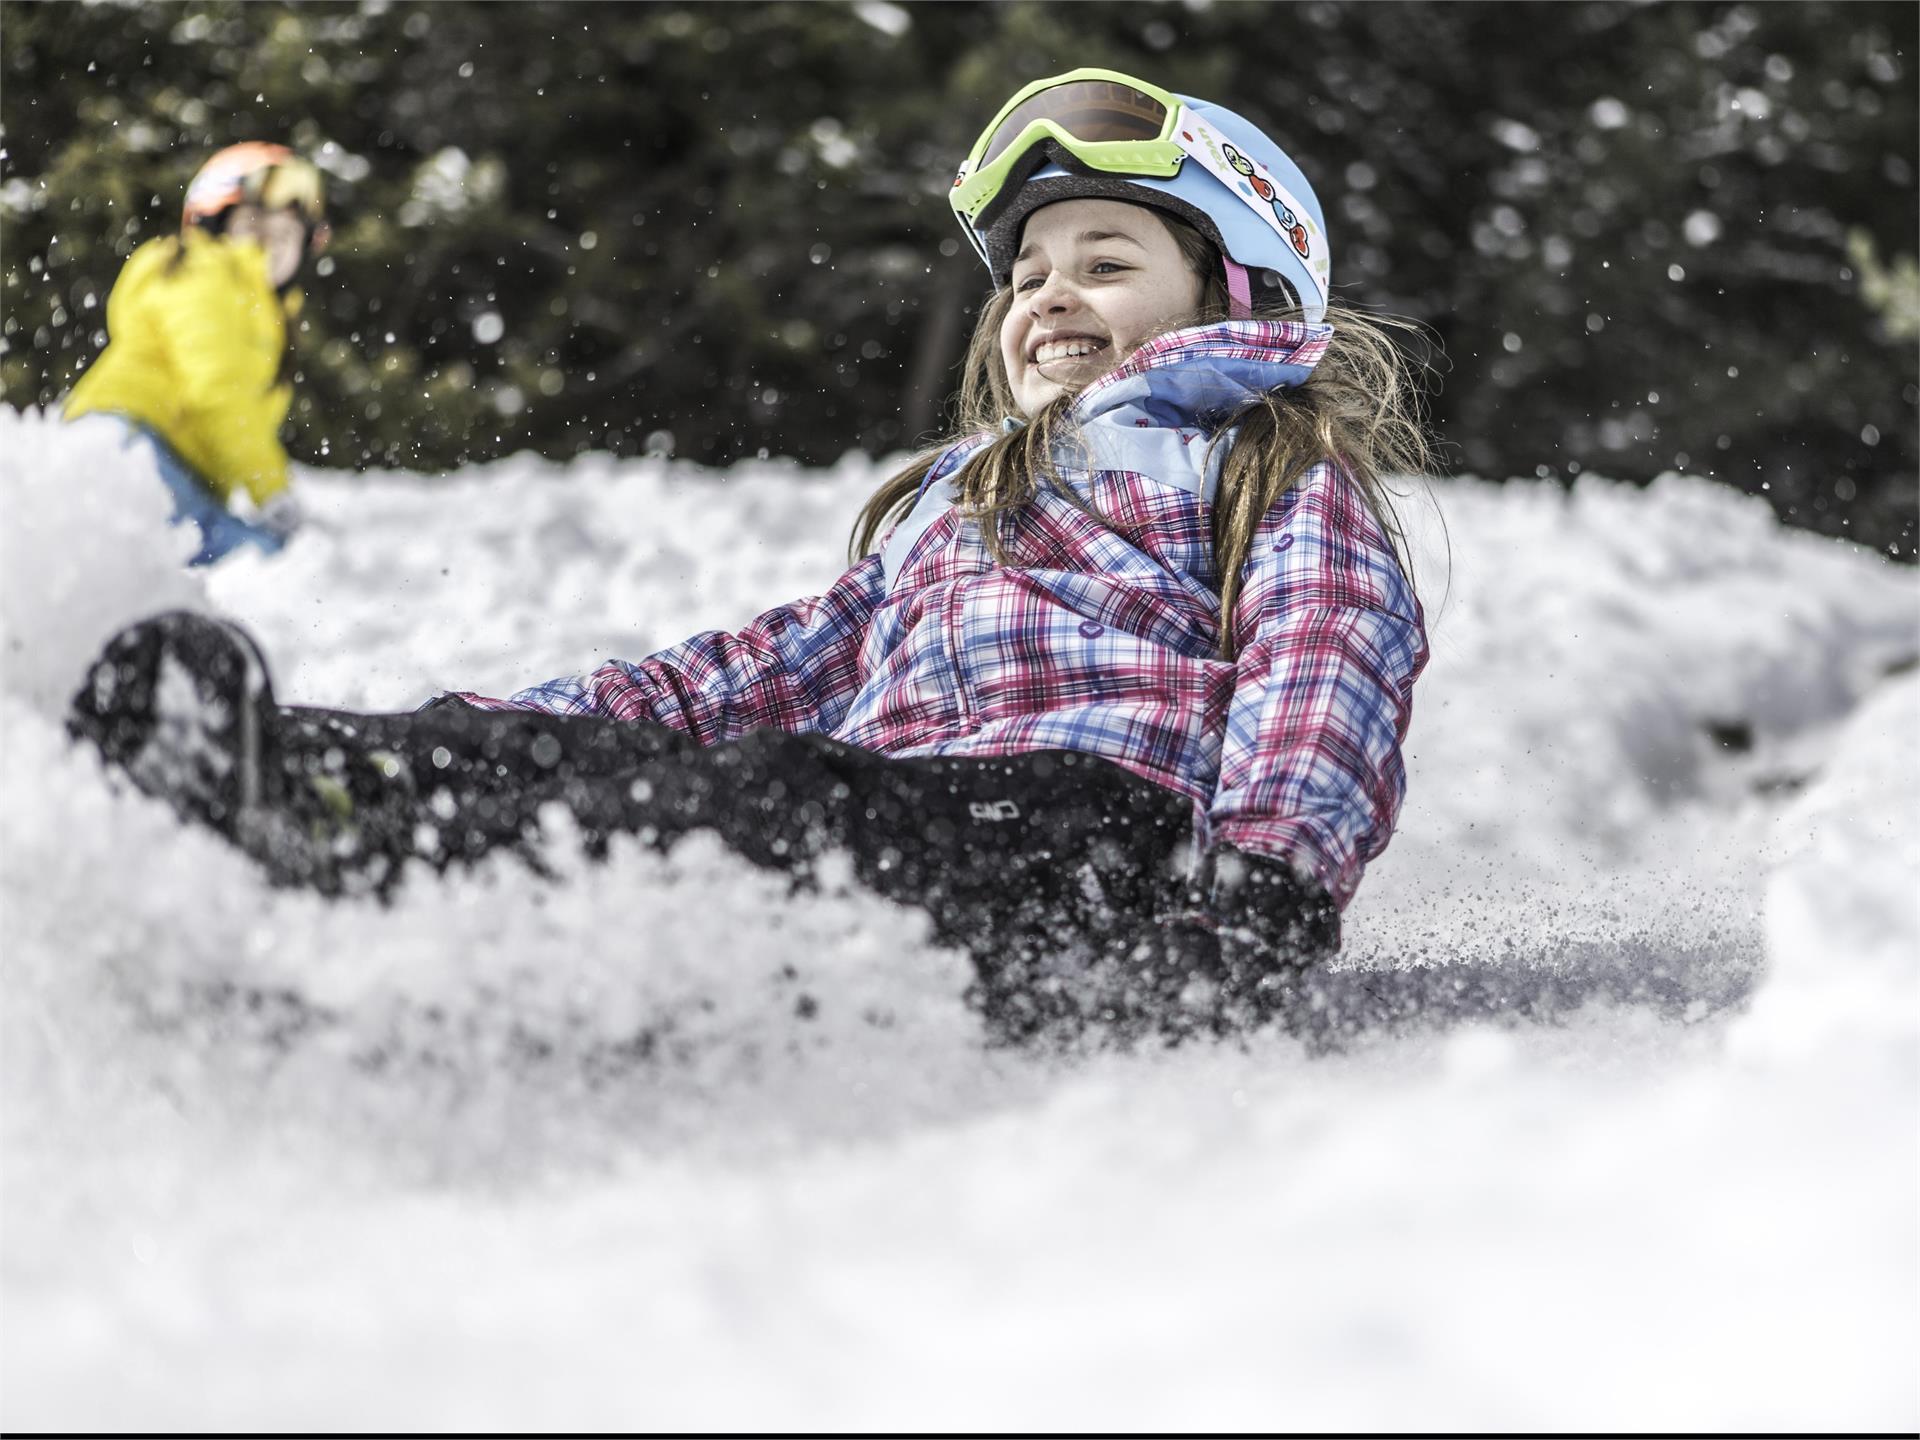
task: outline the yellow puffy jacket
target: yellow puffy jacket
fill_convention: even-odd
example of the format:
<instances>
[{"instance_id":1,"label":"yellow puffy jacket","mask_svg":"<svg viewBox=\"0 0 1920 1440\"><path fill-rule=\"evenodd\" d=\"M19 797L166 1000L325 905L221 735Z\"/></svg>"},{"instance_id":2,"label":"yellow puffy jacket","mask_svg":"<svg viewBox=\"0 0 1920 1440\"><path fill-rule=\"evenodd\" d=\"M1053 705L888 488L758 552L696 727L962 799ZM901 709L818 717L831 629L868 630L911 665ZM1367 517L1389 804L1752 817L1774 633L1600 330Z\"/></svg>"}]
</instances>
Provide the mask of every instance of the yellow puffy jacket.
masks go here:
<instances>
[{"instance_id":1,"label":"yellow puffy jacket","mask_svg":"<svg viewBox=\"0 0 1920 1440\"><path fill-rule=\"evenodd\" d=\"M291 387L277 382L286 341L286 326L300 306L297 292L282 298L270 283L264 251L250 243L231 243L191 228L178 240L168 236L144 243L126 263L110 295L106 316L110 343L74 387L63 410L68 420L96 412L118 413L154 430L226 501L243 489L258 505L287 488L289 459L277 436L291 401Z\"/></svg>"}]
</instances>

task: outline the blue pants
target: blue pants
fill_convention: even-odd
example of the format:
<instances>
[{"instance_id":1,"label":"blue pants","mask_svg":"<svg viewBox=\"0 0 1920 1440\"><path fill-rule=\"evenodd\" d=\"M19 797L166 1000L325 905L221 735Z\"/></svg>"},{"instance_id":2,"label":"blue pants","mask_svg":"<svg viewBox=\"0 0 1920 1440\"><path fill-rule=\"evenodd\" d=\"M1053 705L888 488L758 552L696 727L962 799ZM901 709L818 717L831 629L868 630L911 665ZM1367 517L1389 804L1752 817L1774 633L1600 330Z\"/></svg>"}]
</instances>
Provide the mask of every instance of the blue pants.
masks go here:
<instances>
[{"instance_id":1,"label":"blue pants","mask_svg":"<svg viewBox=\"0 0 1920 1440\"><path fill-rule=\"evenodd\" d=\"M154 432L140 425L129 422L128 448L145 446L154 458L159 474L173 496L175 507L172 524L194 523L198 528L203 543L187 563L192 567L214 563L242 544L252 543L267 553L275 553L285 545L285 537L234 515L190 466Z\"/></svg>"}]
</instances>

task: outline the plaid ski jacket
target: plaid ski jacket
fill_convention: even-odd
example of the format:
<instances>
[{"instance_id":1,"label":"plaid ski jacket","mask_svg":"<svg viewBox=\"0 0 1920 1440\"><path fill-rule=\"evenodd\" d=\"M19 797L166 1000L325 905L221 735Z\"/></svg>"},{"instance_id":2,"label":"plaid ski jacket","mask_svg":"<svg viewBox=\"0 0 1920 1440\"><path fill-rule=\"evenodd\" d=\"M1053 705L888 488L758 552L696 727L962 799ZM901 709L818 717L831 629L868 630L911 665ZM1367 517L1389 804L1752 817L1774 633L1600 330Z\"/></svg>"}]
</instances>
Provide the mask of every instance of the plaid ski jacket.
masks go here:
<instances>
[{"instance_id":1,"label":"plaid ski jacket","mask_svg":"<svg viewBox=\"0 0 1920 1440\"><path fill-rule=\"evenodd\" d=\"M822 595L770 610L736 633L705 632L639 662L611 661L591 673L534 686L503 701L463 696L479 706L656 720L711 746L761 726L818 733L887 755L1002 755L1060 748L1100 755L1193 801L1199 839L1291 861L1345 905L1366 863L1387 845L1405 787L1401 753L1415 680L1428 658L1421 608L1358 489L1335 463L1319 464L1272 507L1253 544L1234 621L1237 658L1223 661L1209 512L1225 447L1208 444L1224 417L1264 391L1299 384L1326 350L1331 328L1297 323L1234 321L1161 335L1085 390L1074 407L1082 438L1055 456L1060 475L1087 509L1045 489L1004 526L1008 562L995 564L948 482L984 437L959 444L940 459L909 516Z\"/></svg>"}]
</instances>

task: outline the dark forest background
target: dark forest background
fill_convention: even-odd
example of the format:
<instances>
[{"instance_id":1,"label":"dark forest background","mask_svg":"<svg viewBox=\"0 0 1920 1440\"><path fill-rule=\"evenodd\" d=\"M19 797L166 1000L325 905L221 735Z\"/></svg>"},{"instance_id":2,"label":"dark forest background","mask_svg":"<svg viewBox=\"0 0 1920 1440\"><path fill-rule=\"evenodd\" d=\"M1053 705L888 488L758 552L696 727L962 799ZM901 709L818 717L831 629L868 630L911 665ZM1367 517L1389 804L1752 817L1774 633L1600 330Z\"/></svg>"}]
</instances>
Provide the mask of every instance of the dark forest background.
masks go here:
<instances>
[{"instance_id":1,"label":"dark forest background","mask_svg":"<svg viewBox=\"0 0 1920 1440\"><path fill-rule=\"evenodd\" d=\"M243 138L282 139L319 160L332 178L337 239L308 289L292 450L309 464L442 469L515 452L667 452L718 465L762 451L814 461L905 448L934 431L986 279L946 209L952 167L1017 83L1083 63L1115 66L1240 109L1290 149L1323 197L1344 295L1428 323L1448 357L1433 412L1455 468L1490 477L1699 473L1765 495L1787 521L1914 558L1920 325L1914 4L884 4L30 4L0 3L0 266L4 271L3 397L13 406L53 405L104 342L104 297L134 245L175 228L184 184L212 148Z\"/></svg>"}]
</instances>

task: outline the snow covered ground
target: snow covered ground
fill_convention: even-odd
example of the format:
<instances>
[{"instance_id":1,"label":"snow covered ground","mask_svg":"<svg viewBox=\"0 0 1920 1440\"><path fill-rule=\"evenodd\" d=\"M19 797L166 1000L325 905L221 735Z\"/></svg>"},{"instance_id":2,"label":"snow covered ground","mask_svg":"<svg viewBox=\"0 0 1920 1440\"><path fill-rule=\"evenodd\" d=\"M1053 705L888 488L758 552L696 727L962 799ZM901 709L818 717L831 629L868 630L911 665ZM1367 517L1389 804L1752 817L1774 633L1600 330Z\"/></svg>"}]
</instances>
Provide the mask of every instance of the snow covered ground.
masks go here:
<instances>
[{"instance_id":1,"label":"snow covered ground","mask_svg":"<svg viewBox=\"0 0 1920 1440\"><path fill-rule=\"evenodd\" d=\"M122 620L181 603L241 618L263 639L285 700L405 709L441 686L501 690L663 644L818 588L837 573L850 514L882 471L859 457L822 474L768 461L717 474L659 461L506 462L446 477L302 475L312 523L285 554L186 576L158 484L121 455L110 430L0 410L0 716L4 719L0 1424L8 1428L759 1428L1914 1429L1920 1410L1920 578L1853 548L1778 529L1761 506L1694 480L1558 490L1447 481L1414 521L1436 652L1417 698L1404 825L1348 915L1350 965L1639 986L1664 1003L1603 999L1535 1023L1492 1022L1440 1003L1428 1023L1313 1056L1288 1039L1056 1061L986 1050L962 1001L964 963L927 945L916 916L852 893L801 899L710 845L565 866L556 886L507 865L378 906L269 891L246 860L109 780L61 737L59 711L97 645ZM665 1020L669 1044L642 1061L621 1043ZM225 982L272 1003L219 1003ZM339 1023L289 1029L315 1006Z\"/></svg>"}]
</instances>

